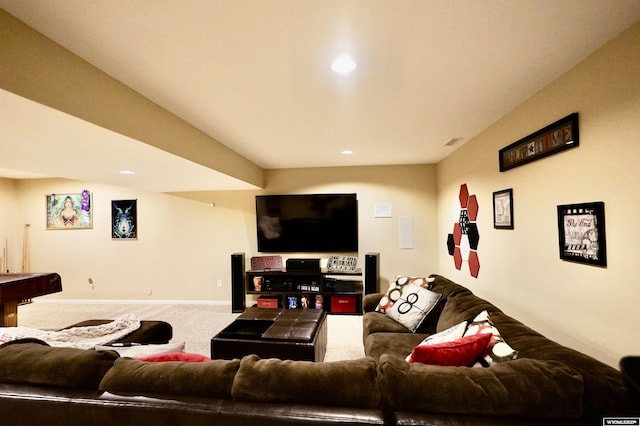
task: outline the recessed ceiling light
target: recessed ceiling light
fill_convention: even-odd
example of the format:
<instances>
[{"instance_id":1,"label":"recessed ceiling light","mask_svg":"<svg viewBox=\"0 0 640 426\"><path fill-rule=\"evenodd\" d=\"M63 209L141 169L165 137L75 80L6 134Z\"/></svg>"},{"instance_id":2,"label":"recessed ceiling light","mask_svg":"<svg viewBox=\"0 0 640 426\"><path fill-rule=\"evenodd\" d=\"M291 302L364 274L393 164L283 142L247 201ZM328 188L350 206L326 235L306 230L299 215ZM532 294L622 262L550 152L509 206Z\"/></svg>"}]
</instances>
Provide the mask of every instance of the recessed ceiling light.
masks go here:
<instances>
[{"instance_id":1,"label":"recessed ceiling light","mask_svg":"<svg viewBox=\"0 0 640 426\"><path fill-rule=\"evenodd\" d=\"M347 54L343 53L336 57L331 64L331 69L335 72L339 74L345 75L351 73L357 66L356 62Z\"/></svg>"},{"instance_id":2,"label":"recessed ceiling light","mask_svg":"<svg viewBox=\"0 0 640 426\"><path fill-rule=\"evenodd\" d=\"M122 170L119 172L120 174L131 175L136 174L136 172L131 170Z\"/></svg>"},{"instance_id":3,"label":"recessed ceiling light","mask_svg":"<svg viewBox=\"0 0 640 426\"><path fill-rule=\"evenodd\" d=\"M341 154L344 155L352 155L353 153L353 151L351 150L345 150L341 151Z\"/></svg>"}]
</instances>

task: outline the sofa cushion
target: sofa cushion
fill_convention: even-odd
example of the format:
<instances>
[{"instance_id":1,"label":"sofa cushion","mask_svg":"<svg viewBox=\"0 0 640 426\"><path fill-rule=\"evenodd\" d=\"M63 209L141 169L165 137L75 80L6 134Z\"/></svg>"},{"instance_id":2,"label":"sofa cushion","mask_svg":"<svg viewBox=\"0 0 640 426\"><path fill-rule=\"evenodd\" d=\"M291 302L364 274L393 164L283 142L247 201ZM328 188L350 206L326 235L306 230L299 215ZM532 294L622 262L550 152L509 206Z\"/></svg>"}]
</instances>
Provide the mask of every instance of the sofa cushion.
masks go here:
<instances>
[{"instance_id":1,"label":"sofa cushion","mask_svg":"<svg viewBox=\"0 0 640 426\"><path fill-rule=\"evenodd\" d=\"M492 322L487 311L485 310L479 314L470 322L464 335L468 336L485 333L493 336L489 345L489 350L485 356L479 359L476 366L487 367L495 363L512 360L517 357L518 352L508 345L498 330Z\"/></svg>"},{"instance_id":2,"label":"sofa cushion","mask_svg":"<svg viewBox=\"0 0 640 426\"><path fill-rule=\"evenodd\" d=\"M100 390L113 392L159 394L157 393L187 395L220 398L229 398L234 377L240 364L240 360L215 360L204 362L185 362L179 361L155 363L142 361L130 358L120 358L115 363L112 369L107 372L100 384Z\"/></svg>"},{"instance_id":3,"label":"sofa cushion","mask_svg":"<svg viewBox=\"0 0 640 426\"><path fill-rule=\"evenodd\" d=\"M464 321L469 321L476 317L481 311L486 310L490 312L498 311L494 306L472 294L464 294L453 297L449 296L442 312L439 317L436 329L438 333Z\"/></svg>"},{"instance_id":4,"label":"sofa cushion","mask_svg":"<svg viewBox=\"0 0 640 426\"><path fill-rule=\"evenodd\" d=\"M579 373L560 363L553 361L546 362L530 359L521 359L495 365L489 368L445 367L417 363L409 364L397 356L385 354L380 357L378 368L383 404L387 410L438 413L451 413L475 415L494 415L506 417L564 419L580 417L582 410L583 379Z\"/></svg>"},{"instance_id":5,"label":"sofa cushion","mask_svg":"<svg viewBox=\"0 0 640 426\"><path fill-rule=\"evenodd\" d=\"M378 312L386 313L401 296L402 292L404 286L411 284L417 285L421 287L428 288L431 280L423 277L396 276L394 280L390 285L388 290L380 300L375 310Z\"/></svg>"},{"instance_id":6,"label":"sofa cushion","mask_svg":"<svg viewBox=\"0 0 640 426\"><path fill-rule=\"evenodd\" d=\"M415 333L406 332L404 333L377 333L369 334L364 340L364 350L366 355L377 359L380 355L387 353L398 355L404 358L409 355L416 346L427 337L427 335Z\"/></svg>"},{"instance_id":7,"label":"sofa cushion","mask_svg":"<svg viewBox=\"0 0 640 426\"><path fill-rule=\"evenodd\" d=\"M368 312L363 315L363 331L364 337L373 333L411 333L411 331L395 320L383 313L377 312Z\"/></svg>"},{"instance_id":8,"label":"sofa cushion","mask_svg":"<svg viewBox=\"0 0 640 426\"><path fill-rule=\"evenodd\" d=\"M261 359L255 355L248 355L241 360L240 367L233 383L232 394L233 399L255 402L305 404L373 408L379 407L381 401L377 381L376 362L372 358L318 363L307 361L297 361L273 359Z\"/></svg>"},{"instance_id":9,"label":"sofa cushion","mask_svg":"<svg viewBox=\"0 0 640 426\"><path fill-rule=\"evenodd\" d=\"M5 383L52 386L85 389L97 389L100 382L105 374L111 368L118 356L117 352L109 351L97 351L72 348L52 347L43 342L29 339L24 341L18 340L0 345L0 382Z\"/></svg>"},{"instance_id":10,"label":"sofa cushion","mask_svg":"<svg viewBox=\"0 0 640 426\"><path fill-rule=\"evenodd\" d=\"M415 332L440 299L441 295L414 284L408 284L403 287L401 296L391 307L386 310L386 314L413 332Z\"/></svg>"},{"instance_id":11,"label":"sofa cushion","mask_svg":"<svg viewBox=\"0 0 640 426\"><path fill-rule=\"evenodd\" d=\"M437 292L442 294L444 298L452 297L456 297L464 295L472 295L473 293L469 289L454 282L442 276L436 274L432 274L427 278L431 281L429 289Z\"/></svg>"}]
</instances>

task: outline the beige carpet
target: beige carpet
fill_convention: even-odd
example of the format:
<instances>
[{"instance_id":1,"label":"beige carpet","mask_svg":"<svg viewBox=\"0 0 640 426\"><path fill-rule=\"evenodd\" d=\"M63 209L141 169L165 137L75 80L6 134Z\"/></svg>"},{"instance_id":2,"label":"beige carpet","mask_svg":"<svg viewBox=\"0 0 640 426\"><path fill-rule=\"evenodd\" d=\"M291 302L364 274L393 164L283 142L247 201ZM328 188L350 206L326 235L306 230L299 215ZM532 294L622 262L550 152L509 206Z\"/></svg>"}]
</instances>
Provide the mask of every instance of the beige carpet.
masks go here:
<instances>
[{"instance_id":1,"label":"beige carpet","mask_svg":"<svg viewBox=\"0 0 640 426\"><path fill-rule=\"evenodd\" d=\"M49 330L62 328L80 321L91 319L113 319L126 314L132 313L142 320L161 320L170 323L173 328L173 342L186 342L185 351L210 356L210 339L235 319L238 315L231 312L230 305L168 303L107 303L91 301L75 301L35 300L32 304L18 306L18 324L22 326ZM332 361L350 359L357 359L364 356L362 337L362 315L328 315L328 341L325 361Z\"/></svg>"}]
</instances>

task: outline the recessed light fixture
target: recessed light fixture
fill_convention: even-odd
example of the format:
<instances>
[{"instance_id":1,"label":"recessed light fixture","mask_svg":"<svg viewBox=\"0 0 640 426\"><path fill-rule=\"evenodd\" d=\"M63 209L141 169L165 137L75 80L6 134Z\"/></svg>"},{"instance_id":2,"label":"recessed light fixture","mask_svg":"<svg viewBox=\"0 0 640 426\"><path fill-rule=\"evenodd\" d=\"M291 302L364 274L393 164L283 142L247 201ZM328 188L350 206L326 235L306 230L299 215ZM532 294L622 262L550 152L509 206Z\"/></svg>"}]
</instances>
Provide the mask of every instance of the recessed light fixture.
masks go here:
<instances>
[{"instance_id":1,"label":"recessed light fixture","mask_svg":"<svg viewBox=\"0 0 640 426\"><path fill-rule=\"evenodd\" d=\"M344 155L352 155L353 153L353 151L351 150L345 150L341 151L341 154Z\"/></svg>"},{"instance_id":2,"label":"recessed light fixture","mask_svg":"<svg viewBox=\"0 0 640 426\"><path fill-rule=\"evenodd\" d=\"M349 55L344 53L339 55L335 58L331 64L331 69L335 72L339 74L344 75L351 73L357 66L356 61Z\"/></svg>"},{"instance_id":3,"label":"recessed light fixture","mask_svg":"<svg viewBox=\"0 0 640 426\"><path fill-rule=\"evenodd\" d=\"M136 172L131 170L122 170L118 173L128 175L132 175L136 174Z\"/></svg>"}]
</instances>

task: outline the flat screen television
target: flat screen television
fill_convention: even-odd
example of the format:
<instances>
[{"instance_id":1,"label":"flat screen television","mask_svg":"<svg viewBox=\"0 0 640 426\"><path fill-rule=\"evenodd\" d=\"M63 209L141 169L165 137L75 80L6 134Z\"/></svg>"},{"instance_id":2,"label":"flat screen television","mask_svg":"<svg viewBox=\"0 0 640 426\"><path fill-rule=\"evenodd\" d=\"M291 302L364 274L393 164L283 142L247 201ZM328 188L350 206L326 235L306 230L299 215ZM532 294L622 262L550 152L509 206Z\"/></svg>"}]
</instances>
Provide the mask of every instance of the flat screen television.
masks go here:
<instances>
[{"instance_id":1,"label":"flat screen television","mask_svg":"<svg viewBox=\"0 0 640 426\"><path fill-rule=\"evenodd\" d=\"M356 194L304 194L302 195L268 195L256 196L257 241L259 252L285 253L292 252L358 252L358 211Z\"/></svg>"}]
</instances>

